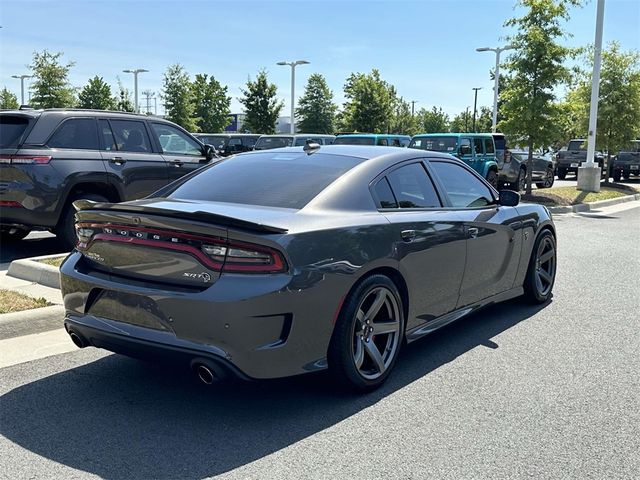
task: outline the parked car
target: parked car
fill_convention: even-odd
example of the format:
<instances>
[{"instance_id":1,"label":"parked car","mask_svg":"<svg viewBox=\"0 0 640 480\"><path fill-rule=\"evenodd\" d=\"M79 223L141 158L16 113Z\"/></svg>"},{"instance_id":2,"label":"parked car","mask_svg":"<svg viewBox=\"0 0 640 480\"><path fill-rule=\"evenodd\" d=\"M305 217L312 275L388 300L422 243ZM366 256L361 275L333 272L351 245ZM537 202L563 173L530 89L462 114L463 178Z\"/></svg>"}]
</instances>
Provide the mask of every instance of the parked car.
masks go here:
<instances>
[{"instance_id":1,"label":"parked car","mask_svg":"<svg viewBox=\"0 0 640 480\"><path fill-rule=\"evenodd\" d=\"M217 134L203 133L195 133L194 136L204 144L212 145L221 156L227 156L252 150L254 147L256 142L260 136L259 134L249 134L235 133L229 134L221 133Z\"/></svg>"},{"instance_id":2,"label":"parked car","mask_svg":"<svg viewBox=\"0 0 640 480\"><path fill-rule=\"evenodd\" d=\"M628 147L620 151L612 160L611 169L610 171L614 181L620 181L622 177L629 179L632 174L636 176L640 175L640 140L635 140Z\"/></svg>"},{"instance_id":3,"label":"parked car","mask_svg":"<svg viewBox=\"0 0 640 480\"><path fill-rule=\"evenodd\" d=\"M218 162L167 186L146 199L118 204L77 201L78 247L61 265L61 287L65 308L65 327L76 345L98 347L136 357L162 359L195 371L205 384L231 374L246 379L276 378L328 369L337 381L353 389L368 390L381 385L391 372L404 341L411 342L484 306L522 295L531 302L542 303L550 299L556 271L556 231L546 207L519 203L519 193L507 190L498 193L472 169L450 155L389 147L332 146L247 152Z\"/></svg>"},{"instance_id":4,"label":"parked car","mask_svg":"<svg viewBox=\"0 0 640 480\"><path fill-rule=\"evenodd\" d=\"M533 164L532 177L532 181L539 189L552 187L555 180L555 172L554 161L549 157L542 156L541 154L534 154L532 157ZM514 150L510 152L510 160L507 164L509 169L517 171L516 180L510 185L519 191L525 190L526 186L527 167L528 155L527 151Z\"/></svg>"},{"instance_id":5,"label":"parked car","mask_svg":"<svg viewBox=\"0 0 640 480\"><path fill-rule=\"evenodd\" d=\"M457 157L483 176L494 188L498 188L498 165L496 159L496 152L493 135L483 133L433 133L415 135L411 140L409 148L443 152Z\"/></svg>"},{"instance_id":6,"label":"parked car","mask_svg":"<svg viewBox=\"0 0 640 480\"><path fill-rule=\"evenodd\" d=\"M75 243L73 200L84 199L105 202L118 202L144 197L172 181L201 167L214 157L214 149L205 146L176 124L154 117L117 112L69 109L48 109L44 110L23 109L0 111L0 235L3 241L23 239L33 229L47 229L57 234L68 248L72 248Z\"/></svg>"},{"instance_id":7,"label":"parked car","mask_svg":"<svg viewBox=\"0 0 640 480\"><path fill-rule=\"evenodd\" d=\"M412 137L405 135L383 134L342 134L337 136L334 144L339 145L371 145L384 146L407 147Z\"/></svg>"},{"instance_id":8,"label":"parked car","mask_svg":"<svg viewBox=\"0 0 640 480\"><path fill-rule=\"evenodd\" d=\"M276 135L262 135L257 141L254 148L256 150L263 150L286 147L297 146L304 146L308 142L312 142L321 145L329 145L333 143L335 136L322 134L299 134L285 135L280 134Z\"/></svg>"},{"instance_id":9,"label":"parked car","mask_svg":"<svg viewBox=\"0 0 640 480\"><path fill-rule=\"evenodd\" d=\"M587 161L587 145L585 139L574 139L569 142L566 150L562 149L556 153L557 171L557 175L559 179L564 180L568 172L577 175L578 169L581 163ZM594 160L599 166L601 168L603 168L604 162L604 155L600 152L596 152Z\"/></svg>"}]
</instances>

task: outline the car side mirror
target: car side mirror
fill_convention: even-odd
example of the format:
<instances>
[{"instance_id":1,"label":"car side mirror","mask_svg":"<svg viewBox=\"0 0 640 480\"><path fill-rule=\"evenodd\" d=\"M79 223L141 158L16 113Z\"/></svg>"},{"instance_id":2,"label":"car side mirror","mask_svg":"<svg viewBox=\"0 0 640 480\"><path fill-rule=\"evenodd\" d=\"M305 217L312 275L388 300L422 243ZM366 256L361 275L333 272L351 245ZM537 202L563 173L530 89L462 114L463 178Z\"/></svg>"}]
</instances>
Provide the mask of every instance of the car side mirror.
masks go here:
<instances>
[{"instance_id":1,"label":"car side mirror","mask_svg":"<svg viewBox=\"0 0 640 480\"><path fill-rule=\"evenodd\" d=\"M212 160L212 159L217 157L216 149L211 145L205 143L204 148L204 155L207 161Z\"/></svg>"},{"instance_id":2,"label":"car side mirror","mask_svg":"<svg viewBox=\"0 0 640 480\"><path fill-rule=\"evenodd\" d=\"M500 190L499 193L499 197L498 201L500 205L505 206L518 206L521 197L519 193L511 190Z\"/></svg>"}]
</instances>

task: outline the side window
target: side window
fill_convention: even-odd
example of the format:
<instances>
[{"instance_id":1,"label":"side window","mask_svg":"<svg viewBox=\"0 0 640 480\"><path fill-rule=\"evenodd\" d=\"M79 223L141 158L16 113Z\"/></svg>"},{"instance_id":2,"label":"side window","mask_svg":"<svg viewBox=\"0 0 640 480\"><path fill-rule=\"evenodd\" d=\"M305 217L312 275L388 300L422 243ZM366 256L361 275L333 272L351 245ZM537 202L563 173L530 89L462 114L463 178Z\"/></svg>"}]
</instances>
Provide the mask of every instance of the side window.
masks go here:
<instances>
[{"instance_id":1,"label":"side window","mask_svg":"<svg viewBox=\"0 0 640 480\"><path fill-rule=\"evenodd\" d=\"M379 208L398 208L397 202L389 185L387 178L383 177L382 179L377 182L374 188L374 191L377 198L377 203Z\"/></svg>"},{"instance_id":2,"label":"side window","mask_svg":"<svg viewBox=\"0 0 640 480\"><path fill-rule=\"evenodd\" d=\"M116 141L108 121L104 119L98 120L99 132L103 140L103 149L107 151L116 151L117 149Z\"/></svg>"},{"instance_id":3,"label":"side window","mask_svg":"<svg viewBox=\"0 0 640 480\"><path fill-rule=\"evenodd\" d=\"M128 152L147 153L152 151L150 144L150 140L147 133L144 122L127 120L111 120L110 122L117 146L117 150Z\"/></svg>"},{"instance_id":4,"label":"side window","mask_svg":"<svg viewBox=\"0 0 640 480\"><path fill-rule=\"evenodd\" d=\"M158 139L164 154L171 154L182 155L203 156L200 144L180 130L170 125L156 123L152 123L152 128Z\"/></svg>"},{"instance_id":5,"label":"side window","mask_svg":"<svg viewBox=\"0 0 640 480\"><path fill-rule=\"evenodd\" d=\"M258 138L252 137L242 137L242 142L245 147L249 147L250 148L254 146L257 139Z\"/></svg>"},{"instance_id":6,"label":"side window","mask_svg":"<svg viewBox=\"0 0 640 480\"><path fill-rule=\"evenodd\" d=\"M485 152L488 154L494 154L495 152L494 146L494 142L492 141L493 140L488 138L484 140L485 148Z\"/></svg>"},{"instance_id":7,"label":"side window","mask_svg":"<svg viewBox=\"0 0 640 480\"><path fill-rule=\"evenodd\" d=\"M96 123L93 118L73 118L64 121L50 138L47 144L50 148L73 149L98 150L98 138L97 134Z\"/></svg>"},{"instance_id":8,"label":"side window","mask_svg":"<svg viewBox=\"0 0 640 480\"><path fill-rule=\"evenodd\" d=\"M462 156L471 155L471 143L469 138L461 138L460 141L459 150L459 154Z\"/></svg>"},{"instance_id":9,"label":"side window","mask_svg":"<svg viewBox=\"0 0 640 480\"><path fill-rule=\"evenodd\" d=\"M240 152L243 150L242 145L242 139L240 138L230 138L227 145L228 149L232 152Z\"/></svg>"},{"instance_id":10,"label":"side window","mask_svg":"<svg viewBox=\"0 0 640 480\"><path fill-rule=\"evenodd\" d=\"M393 141L392 142L391 146L397 147L401 147L400 140L396 138L395 138L391 140Z\"/></svg>"},{"instance_id":11,"label":"side window","mask_svg":"<svg viewBox=\"0 0 640 480\"><path fill-rule=\"evenodd\" d=\"M388 180L394 195L400 208L419 208L440 207L440 202L434 187L424 168L421 163L415 163L403 166L393 171L387 175Z\"/></svg>"},{"instance_id":12,"label":"side window","mask_svg":"<svg viewBox=\"0 0 640 480\"><path fill-rule=\"evenodd\" d=\"M447 162L431 161L430 163L441 182L451 202L453 207L462 208L485 207L494 203L493 197L489 188L471 173L459 165Z\"/></svg>"},{"instance_id":13,"label":"side window","mask_svg":"<svg viewBox=\"0 0 640 480\"><path fill-rule=\"evenodd\" d=\"M474 143L474 151L476 155L482 155L484 154L483 145L483 139L481 138L475 138L473 139Z\"/></svg>"},{"instance_id":14,"label":"side window","mask_svg":"<svg viewBox=\"0 0 640 480\"><path fill-rule=\"evenodd\" d=\"M382 146L388 146L388 142L386 138L379 138L377 141L377 145Z\"/></svg>"}]
</instances>

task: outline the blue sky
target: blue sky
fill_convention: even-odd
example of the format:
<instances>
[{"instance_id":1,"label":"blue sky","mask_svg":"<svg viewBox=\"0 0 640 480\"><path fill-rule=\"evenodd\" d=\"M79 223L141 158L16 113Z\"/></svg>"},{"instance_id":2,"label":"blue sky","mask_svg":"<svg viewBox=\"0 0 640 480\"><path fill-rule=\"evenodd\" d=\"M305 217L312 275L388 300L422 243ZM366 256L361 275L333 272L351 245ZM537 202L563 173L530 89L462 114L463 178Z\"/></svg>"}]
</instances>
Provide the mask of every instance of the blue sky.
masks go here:
<instances>
[{"instance_id":1,"label":"blue sky","mask_svg":"<svg viewBox=\"0 0 640 480\"><path fill-rule=\"evenodd\" d=\"M234 113L241 110L237 98L246 80L264 68L278 88L278 96L285 101L284 115L289 113L290 68L274 65L281 60L307 59L311 64L296 68L296 95L300 96L309 74L316 72L324 74L338 104L343 102L342 90L346 77L352 72L365 72L378 68L383 78L393 84L406 100L417 100L416 108L438 105L452 115L473 104L473 87L480 87L477 104L490 106L492 102L492 84L488 74L495 61L493 53L475 53L475 47L502 45L509 31L503 27L504 21L518 12L514 8L515 0L329 1L170 1L124 1L104 0L64 1L0 0L0 84L19 94L19 81L10 76L27 72L33 51L64 51L64 59L75 62L69 80L79 88L97 73L115 87L118 75L128 89L133 90L133 77L120 71L129 68L146 68L151 72L140 75L139 90L161 91L163 74L168 64L181 63L190 74L209 73L228 86ZM640 49L640 0L606 0L604 42L618 40L624 49ZM596 1L592 0L580 9L574 9L567 28L572 34L566 44L577 46L594 42Z\"/></svg>"}]
</instances>

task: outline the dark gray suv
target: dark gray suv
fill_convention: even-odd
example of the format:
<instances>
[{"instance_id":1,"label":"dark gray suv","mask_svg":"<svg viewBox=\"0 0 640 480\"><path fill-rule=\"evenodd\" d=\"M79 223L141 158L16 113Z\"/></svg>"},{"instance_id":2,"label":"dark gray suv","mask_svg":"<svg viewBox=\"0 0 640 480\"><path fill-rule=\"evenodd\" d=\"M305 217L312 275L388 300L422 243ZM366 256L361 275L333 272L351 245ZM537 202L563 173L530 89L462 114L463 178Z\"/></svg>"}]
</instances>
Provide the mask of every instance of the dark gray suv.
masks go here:
<instances>
[{"instance_id":1,"label":"dark gray suv","mask_svg":"<svg viewBox=\"0 0 640 480\"><path fill-rule=\"evenodd\" d=\"M23 239L32 229L52 230L70 248L75 245L74 216L73 201L80 199L117 202L142 198L174 180L201 167L214 157L216 150L201 143L179 126L159 118L119 112L67 109L52 109L42 110L23 109L0 111L0 237L2 241Z\"/></svg>"}]
</instances>

